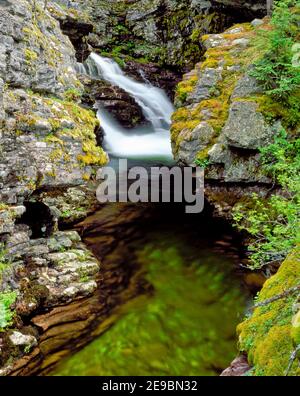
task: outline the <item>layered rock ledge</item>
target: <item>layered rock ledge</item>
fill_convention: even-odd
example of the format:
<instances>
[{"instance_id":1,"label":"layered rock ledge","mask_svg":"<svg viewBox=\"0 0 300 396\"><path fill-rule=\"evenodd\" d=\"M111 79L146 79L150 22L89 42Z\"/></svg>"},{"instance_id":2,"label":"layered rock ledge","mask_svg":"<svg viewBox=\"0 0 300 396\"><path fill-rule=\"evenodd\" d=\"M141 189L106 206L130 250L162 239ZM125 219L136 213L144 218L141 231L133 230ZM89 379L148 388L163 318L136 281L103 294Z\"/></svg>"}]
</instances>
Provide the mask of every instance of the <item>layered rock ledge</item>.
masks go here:
<instances>
[{"instance_id":1,"label":"layered rock ledge","mask_svg":"<svg viewBox=\"0 0 300 396\"><path fill-rule=\"evenodd\" d=\"M2 374L9 372L13 361L37 347L40 330L29 321L38 313L82 299L92 295L97 286L96 280L99 272L99 262L81 242L78 232L58 231L61 224L79 220L93 209L95 198L88 185L88 181L94 178L98 168L106 163L108 158L105 152L97 145L96 134L99 124L94 112L82 107L80 101L83 88L75 72L76 60L74 48L68 37L62 33L59 23L44 7L44 2L6 0L0 4L0 144L0 239L1 243L0 284L0 329L11 329L0 333L0 364L3 368Z\"/></svg>"}]
</instances>

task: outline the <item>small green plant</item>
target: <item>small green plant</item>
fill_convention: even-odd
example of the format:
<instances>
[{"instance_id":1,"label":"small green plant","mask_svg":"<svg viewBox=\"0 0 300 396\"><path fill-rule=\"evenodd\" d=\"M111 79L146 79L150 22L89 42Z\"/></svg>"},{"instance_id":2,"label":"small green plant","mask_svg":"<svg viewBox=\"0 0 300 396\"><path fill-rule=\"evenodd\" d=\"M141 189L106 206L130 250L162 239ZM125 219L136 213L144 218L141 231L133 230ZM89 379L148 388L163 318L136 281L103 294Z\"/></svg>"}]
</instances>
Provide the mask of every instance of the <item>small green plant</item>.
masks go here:
<instances>
[{"instance_id":1,"label":"small green plant","mask_svg":"<svg viewBox=\"0 0 300 396\"><path fill-rule=\"evenodd\" d=\"M234 208L233 217L239 230L245 230L251 235L251 242L248 247L250 255L250 266L254 269L274 263L280 263L287 255L300 241L300 181L299 177L300 171L300 139L289 140L286 131L282 130L275 138L274 143L266 147L261 149L262 161L263 168L268 176L273 179L274 184L279 185L283 192L279 195L273 195L267 199L262 199L256 194L253 195L247 204L239 204Z\"/></svg>"},{"instance_id":2,"label":"small green plant","mask_svg":"<svg viewBox=\"0 0 300 396\"><path fill-rule=\"evenodd\" d=\"M81 92L78 89L74 88L69 88L64 94L65 100L68 101L72 102L73 101L77 101L79 100L81 96Z\"/></svg>"},{"instance_id":3,"label":"small green plant","mask_svg":"<svg viewBox=\"0 0 300 396\"><path fill-rule=\"evenodd\" d=\"M17 297L17 293L15 292L3 292L5 293L0 293L0 331L11 324L13 319L14 313L11 309L12 304L14 303Z\"/></svg>"},{"instance_id":4,"label":"small green plant","mask_svg":"<svg viewBox=\"0 0 300 396\"><path fill-rule=\"evenodd\" d=\"M195 160L195 164L200 167L205 169L209 164L209 159L207 158L205 159L197 159Z\"/></svg>"},{"instance_id":5,"label":"small green plant","mask_svg":"<svg viewBox=\"0 0 300 396\"><path fill-rule=\"evenodd\" d=\"M300 65L297 65L293 62L294 54L293 48L299 38L299 26L300 20L299 5L298 1L282 0L276 3L271 22L272 29L268 32L265 38L265 45L269 46L263 57L255 63L255 67L252 74L261 84L267 94L276 100L290 105L289 99L290 95L294 95L300 86ZM298 104L298 110L300 110L299 99L294 105Z\"/></svg>"},{"instance_id":6,"label":"small green plant","mask_svg":"<svg viewBox=\"0 0 300 396\"><path fill-rule=\"evenodd\" d=\"M4 244L2 243L0 243L0 283L1 281L3 272L7 269L9 265L9 261L7 256L7 252L4 247Z\"/></svg>"}]
</instances>

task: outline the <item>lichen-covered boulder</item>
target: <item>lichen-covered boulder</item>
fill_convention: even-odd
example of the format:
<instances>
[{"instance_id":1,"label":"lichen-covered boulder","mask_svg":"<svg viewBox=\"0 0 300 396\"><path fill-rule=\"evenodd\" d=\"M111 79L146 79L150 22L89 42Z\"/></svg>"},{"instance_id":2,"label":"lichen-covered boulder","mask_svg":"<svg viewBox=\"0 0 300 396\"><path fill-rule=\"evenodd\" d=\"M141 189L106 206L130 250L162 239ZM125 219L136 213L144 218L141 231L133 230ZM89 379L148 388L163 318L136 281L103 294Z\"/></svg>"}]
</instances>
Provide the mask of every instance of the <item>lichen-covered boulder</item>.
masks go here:
<instances>
[{"instance_id":1,"label":"lichen-covered boulder","mask_svg":"<svg viewBox=\"0 0 300 396\"><path fill-rule=\"evenodd\" d=\"M177 109L172 117L171 135L173 151L175 158L184 164L191 165L192 163L206 166L205 174L207 182L245 183L268 184L272 182L259 169L259 149L271 142L273 137L280 128L280 123L268 124L264 116L261 106L263 94L258 82L251 75L253 61L260 55L254 52L252 42L257 33L257 28L249 23L236 25L221 34L206 35L201 38L207 50L203 61L197 64L193 70L185 75L182 82L178 84L175 100ZM196 135L192 132L204 122L212 128L209 138L206 133ZM267 21L262 21L259 29L268 28Z\"/></svg>"},{"instance_id":2,"label":"lichen-covered boulder","mask_svg":"<svg viewBox=\"0 0 300 396\"><path fill-rule=\"evenodd\" d=\"M271 138L274 134L274 132L267 124L262 114L258 112L258 104L250 101L237 101L233 102L230 108L228 119L222 131L225 137L228 146L245 149L255 150L268 144L271 142Z\"/></svg>"}]
</instances>

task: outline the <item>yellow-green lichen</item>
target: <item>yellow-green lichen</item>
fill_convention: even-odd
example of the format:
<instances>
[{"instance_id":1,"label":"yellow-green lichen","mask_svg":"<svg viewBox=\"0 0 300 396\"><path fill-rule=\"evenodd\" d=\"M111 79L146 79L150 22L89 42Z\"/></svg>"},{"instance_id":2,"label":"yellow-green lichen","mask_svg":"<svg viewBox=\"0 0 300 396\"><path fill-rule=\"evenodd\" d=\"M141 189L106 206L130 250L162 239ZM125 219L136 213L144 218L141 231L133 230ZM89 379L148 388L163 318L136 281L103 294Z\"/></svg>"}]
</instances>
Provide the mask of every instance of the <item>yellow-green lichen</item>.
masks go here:
<instances>
[{"instance_id":1,"label":"yellow-green lichen","mask_svg":"<svg viewBox=\"0 0 300 396\"><path fill-rule=\"evenodd\" d=\"M25 59L28 64L31 64L31 62L35 62L38 58L38 54L34 51L27 48L24 51Z\"/></svg>"},{"instance_id":2,"label":"yellow-green lichen","mask_svg":"<svg viewBox=\"0 0 300 396\"><path fill-rule=\"evenodd\" d=\"M47 99L47 104L56 117L52 121L52 127L56 130L55 134L47 137L48 141L59 144L61 146L62 154L67 154L64 150L64 137L70 137L75 140L79 140L82 144L82 154L78 155L77 159L79 160L82 166L93 165L105 165L107 162L107 156L101 147L97 146L94 130L99 126L99 122L93 111L84 109L74 102L49 99ZM74 123L74 128L61 128L61 120L68 120ZM66 156L62 157L66 160Z\"/></svg>"},{"instance_id":3,"label":"yellow-green lichen","mask_svg":"<svg viewBox=\"0 0 300 396\"><path fill-rule=\"evenodd\" d=\"M179 83L177 87L176 94L176 100L182 103L184 103L189 93L193 92L194 89L198 81L198 76L196 75L194 75L189 78Z\"/></svg>"}]
</instances>

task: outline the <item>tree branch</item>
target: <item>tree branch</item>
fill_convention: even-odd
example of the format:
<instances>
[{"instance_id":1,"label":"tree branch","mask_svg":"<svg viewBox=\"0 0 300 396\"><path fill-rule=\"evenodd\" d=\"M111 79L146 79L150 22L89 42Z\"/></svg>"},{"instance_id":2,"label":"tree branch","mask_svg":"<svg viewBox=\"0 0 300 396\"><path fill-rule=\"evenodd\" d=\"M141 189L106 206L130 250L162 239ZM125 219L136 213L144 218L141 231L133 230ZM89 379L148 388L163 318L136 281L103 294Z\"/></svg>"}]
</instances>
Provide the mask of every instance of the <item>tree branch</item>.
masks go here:
<instances>
[{"instance_id":1,"label":"tree branch","mask_svg":"<svg viewBox=\"0 0 300 396\"><path fill-rule=\"evenodd\" d=\"M298 353L300 350L300 343L291 354L289 361L289 363L285 373L285 376L288 376L289 373L296 358Z\"/></svg>"},{"instance_id":2,"label":"tree branch","mask_svg":"<svg viewBox=\"0 0 300 396\"><path fill-rule=\"evenodd\" d=\"M299 290L300 290L300 282L299 284L293 287L286 290L280 294L274 296L261 302L259 302L256 304L251 308L252 310L258 307L264 306L269 304L280 299L287 297L287 296L296 292Z\"/></svg>"}]
</instances>

